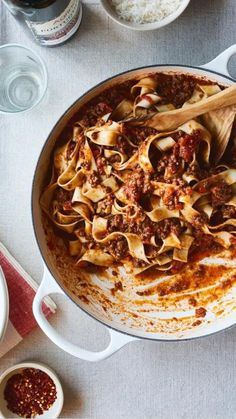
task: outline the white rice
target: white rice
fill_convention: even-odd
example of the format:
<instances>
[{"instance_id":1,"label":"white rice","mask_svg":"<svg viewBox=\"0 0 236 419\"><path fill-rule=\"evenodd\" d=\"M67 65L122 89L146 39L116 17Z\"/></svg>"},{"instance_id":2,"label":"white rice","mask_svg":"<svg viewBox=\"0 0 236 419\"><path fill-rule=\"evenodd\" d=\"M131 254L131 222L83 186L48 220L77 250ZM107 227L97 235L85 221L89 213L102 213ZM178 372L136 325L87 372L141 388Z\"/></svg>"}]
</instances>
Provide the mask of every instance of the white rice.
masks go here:
<instances>
[{"instance_id":1,"label":"white rice","mask_svg":"<svg viewBox=\"0 0 236 419\"><path fill-rule=\"evenodd\" d=\"M166 17L171 14L178 9L182 2L182 0L110 0L111 4L121 19L131 22L140 24L151 23L157 22L162 20Z\"/></svg>"}]
</instances>

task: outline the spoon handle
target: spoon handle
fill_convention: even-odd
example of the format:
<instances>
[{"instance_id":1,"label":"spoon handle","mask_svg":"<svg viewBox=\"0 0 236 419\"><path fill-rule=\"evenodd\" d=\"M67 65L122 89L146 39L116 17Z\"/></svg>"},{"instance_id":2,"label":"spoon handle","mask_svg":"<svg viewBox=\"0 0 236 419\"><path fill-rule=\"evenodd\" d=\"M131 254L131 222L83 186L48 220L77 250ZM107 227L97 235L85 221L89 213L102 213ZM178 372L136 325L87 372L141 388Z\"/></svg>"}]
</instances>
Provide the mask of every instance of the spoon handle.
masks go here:
<instances>
[{"instance_id":1,"label":"spoon handle","mask_svg":"<svg viewBox=\"0 0 236 419\"><path fill-rule=\"evenodd\" d=\"M159 131L163 131L166 130L170 131L175 129L183 124L188 121L201 115L217 109L236 104L236 83L220 92L206 99L204 99L186 108L182 108L167 112L159 113L156 114L146 121L145 125L155 128Z\"/></svg>"}]
</instances>

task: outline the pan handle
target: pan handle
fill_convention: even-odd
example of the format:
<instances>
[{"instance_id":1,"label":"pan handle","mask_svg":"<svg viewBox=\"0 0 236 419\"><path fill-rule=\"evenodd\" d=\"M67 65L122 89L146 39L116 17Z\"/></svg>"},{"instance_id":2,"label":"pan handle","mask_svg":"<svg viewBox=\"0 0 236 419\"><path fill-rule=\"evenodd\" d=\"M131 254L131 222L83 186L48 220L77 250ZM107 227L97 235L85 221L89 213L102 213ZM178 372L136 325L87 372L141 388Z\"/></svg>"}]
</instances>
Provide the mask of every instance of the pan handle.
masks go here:
<instances>
[{"instance_id":1,"label":"pan handle","mask_svg":"<svg viewBox=\"0 0 236 419\"><path fill-rule=\"evenodd\" d=\"M235 54L236 54L236 43L228 48L220 54L214 59L208 63L205 64L199 67L209 70L212 70L225 75L231 77L228 70L228 64L231 57Z\"/></svg>"},{"instance_id":2,"label":"pan handle","mask_svg":"<svg viewBox=\"0 0 236 419\"><path fill-rule=\"evenodd\" d=\"M105 350L98 352L89 351L69 342L57 331L54 328L48 321L44 315L42 309L42 302L45 297L53 293L58 293L66 296L62 289L59 286L45 267L43 279L38 289L33 302L33 312L36 320L42 330L48 337L53 342L64 351L78 358L92 362L100 361L109 357L128 343L137 340L136 338L115 331L109 328L107 328L110 334L110 342L108 346Z\"/></svg>"}]
</instances>

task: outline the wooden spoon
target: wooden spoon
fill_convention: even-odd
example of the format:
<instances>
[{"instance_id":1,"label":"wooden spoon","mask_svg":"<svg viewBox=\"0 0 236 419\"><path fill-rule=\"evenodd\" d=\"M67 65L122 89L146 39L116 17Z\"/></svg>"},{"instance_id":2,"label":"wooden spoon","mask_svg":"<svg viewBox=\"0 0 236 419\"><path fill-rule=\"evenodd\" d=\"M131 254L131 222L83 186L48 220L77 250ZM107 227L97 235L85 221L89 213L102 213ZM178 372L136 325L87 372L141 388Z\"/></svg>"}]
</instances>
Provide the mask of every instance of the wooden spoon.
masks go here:
<instances>
[{"instance_id":1,"label":"wooden spoon","mask_svg":"<svg viewBox=\"0 0 236 419\"><path fill-rule=\"evenodd\" d=\"M143 125L155 128L159 131L169 131L173 130L177 128L186 122L201 115L205 114L211 111L222 108L228 106L236 104L236 84L235 84L210 97L187 107L178 109L171 111L160 113L152 114L149 118L145 120L142 124Z\"/></svg>"}]
</instances>

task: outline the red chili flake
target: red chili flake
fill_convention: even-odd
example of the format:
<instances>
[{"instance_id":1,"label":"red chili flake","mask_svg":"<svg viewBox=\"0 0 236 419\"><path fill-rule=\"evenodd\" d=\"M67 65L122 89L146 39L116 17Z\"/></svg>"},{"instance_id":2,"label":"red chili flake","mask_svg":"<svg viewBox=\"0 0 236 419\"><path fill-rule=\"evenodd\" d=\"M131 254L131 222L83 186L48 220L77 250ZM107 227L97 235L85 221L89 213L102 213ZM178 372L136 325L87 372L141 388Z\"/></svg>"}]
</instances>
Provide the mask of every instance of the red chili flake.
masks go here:
<instances>
[{"instance_id":1,"label":"red chili flake","mask_svg":"<svg viewBox=\"0 0 236 419\"><path fill-rule=\"evenodd\" d=\"M44 372L38 369L30 368L25 368L19 373L15 374L8 379L4 391L4 397L7 402L7 408L12 412L21 417L32 418L37 415L41 415L51 407L57 398L57 393L55 384L51 378Z\"/></svg>"}]
</instances>

